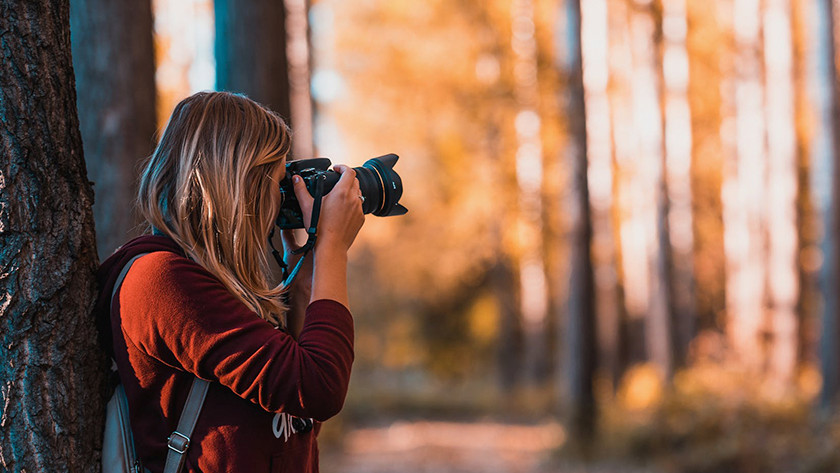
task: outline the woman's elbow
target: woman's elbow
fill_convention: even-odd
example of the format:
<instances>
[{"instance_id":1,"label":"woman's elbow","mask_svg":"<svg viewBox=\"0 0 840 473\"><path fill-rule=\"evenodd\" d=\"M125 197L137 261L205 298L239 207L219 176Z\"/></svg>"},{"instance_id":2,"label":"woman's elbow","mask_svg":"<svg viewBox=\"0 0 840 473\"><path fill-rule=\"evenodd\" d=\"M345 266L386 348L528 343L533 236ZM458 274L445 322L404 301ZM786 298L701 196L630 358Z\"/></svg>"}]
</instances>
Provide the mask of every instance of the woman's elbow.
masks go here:
<instances>
[{"instance_id":1,"label":"woman's elbow","mask_svg":"<svg viewBox=\"0 0 840 473\"><path fill-rule=\"evenodd\" d=\"M342 410L344 403L344 395L327 401L322 401L313 406L309 409L311 417L317 421L323 422L335 416Z\"/></svg>"}]
</instances>

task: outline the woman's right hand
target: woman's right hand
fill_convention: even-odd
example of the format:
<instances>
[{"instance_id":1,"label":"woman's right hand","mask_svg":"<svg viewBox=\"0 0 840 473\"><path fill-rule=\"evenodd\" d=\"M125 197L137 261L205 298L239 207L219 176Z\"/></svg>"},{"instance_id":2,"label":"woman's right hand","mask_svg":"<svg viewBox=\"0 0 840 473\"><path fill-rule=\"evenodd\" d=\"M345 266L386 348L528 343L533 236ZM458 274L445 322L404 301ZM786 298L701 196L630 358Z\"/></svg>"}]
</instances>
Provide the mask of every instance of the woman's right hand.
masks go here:
<instances>
[{"instance_id":1,"label":"woman's right hand","mask_svg":"<svg viewBox=\"0 0 840 473\"><path fill-rule=\"evenodd\" d=\"M365 219L362 210L361 192L358 181L355 177L355 170L345 165L335 165L334 170L340 174L340 178L333 188L322 199L319 221L317 225L317 235L316 250L321 246L329 246L346 251L350 248L363 224ZM312 210L313 200L300 176L294 176L293 180L294 190L302 211L306 227L308 228Z\"/></svg>"}]
</instances>

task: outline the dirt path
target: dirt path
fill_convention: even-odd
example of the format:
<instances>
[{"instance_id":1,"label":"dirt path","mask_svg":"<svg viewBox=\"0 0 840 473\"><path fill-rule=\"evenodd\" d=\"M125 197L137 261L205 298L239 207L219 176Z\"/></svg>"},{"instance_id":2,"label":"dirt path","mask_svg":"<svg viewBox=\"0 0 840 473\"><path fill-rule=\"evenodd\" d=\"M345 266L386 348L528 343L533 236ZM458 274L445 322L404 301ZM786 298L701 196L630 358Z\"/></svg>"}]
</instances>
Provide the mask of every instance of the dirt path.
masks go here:
<instances>
[{"instance_id":1,"label":"dirt path","mask_svg":"<svg viewBox=\"0 0 840 473\"><path fill-rule=\"evenodd\" d=\"M324 473L553 473L642 473L637 471L619 467L589 467L557 464L550 456L565 441L566 435L560 424L518 425L485 422L463 423L421 421L417 422L397 422L385 427L355 429L345 434L343 448L323 449L320 469Z\"/></svg>"}]
</instances>

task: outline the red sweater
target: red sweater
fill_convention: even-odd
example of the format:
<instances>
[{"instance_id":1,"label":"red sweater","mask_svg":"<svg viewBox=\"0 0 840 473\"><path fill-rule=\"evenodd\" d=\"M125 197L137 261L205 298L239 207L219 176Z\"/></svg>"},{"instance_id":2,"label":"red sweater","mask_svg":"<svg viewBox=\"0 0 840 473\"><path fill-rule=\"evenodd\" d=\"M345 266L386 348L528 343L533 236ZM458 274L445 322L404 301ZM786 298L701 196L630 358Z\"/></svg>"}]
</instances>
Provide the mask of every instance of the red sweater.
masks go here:
<instances>
[{"instance_id":1,"label":"red sweater","mask_svg":"<svg viewBox=\"0 0 840 473\"><path fill-rule=\"evenodd\" d=\"M115 359L129 402L132 428L139 457L152 472L162 472L167 450L166 439L175 428L195 375L212 382L192 437L184 472L318 472L317 434L320 422L335 415L342 407L347 390L353 358L353 321L347 308L331 299L313 302L307 309L304 326L298 340L266 323L231 294L214 276L186 256L170 238L145 235L125 245L103 263L99 273L101 293L96 309L102 325L110 321L110 331ZM115 280L125 263L139 253L154 252L135 261L110 309L108 302ZM315 419L315 428L307 433L293 433L291 416Z\"/></svg>"}]
</instances>

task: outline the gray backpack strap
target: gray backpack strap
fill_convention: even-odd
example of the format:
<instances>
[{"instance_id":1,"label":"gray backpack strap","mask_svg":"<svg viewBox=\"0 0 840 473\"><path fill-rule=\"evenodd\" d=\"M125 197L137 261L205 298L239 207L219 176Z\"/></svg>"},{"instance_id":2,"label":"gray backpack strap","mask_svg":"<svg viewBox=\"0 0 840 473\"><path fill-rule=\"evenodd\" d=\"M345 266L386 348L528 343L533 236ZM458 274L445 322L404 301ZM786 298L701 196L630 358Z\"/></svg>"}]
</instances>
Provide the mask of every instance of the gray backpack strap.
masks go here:
<instances>
[{"instance_id":1,"label":"gray backpack strap","mask_svg":"<svg viewBox=\"0 0 840 473\"><path fill-rule=\"evenodd\" d=\"M176 429L167 440L168 451L164 469L164 473L179 473L183 467L191 436L202 408L210 382L196 377L193 382ZM123 268L116 281L111 297L111 303L131 266L137 259L149 253L142 253L132 258ZM120 413L125 425L129 427L130 434L130 425L128 415L127 399L123 408ZM134 452L134 444L132 435L130 448Z\"/></svg>"},{"instance_id":2,"label":"gray backpack strap","mask_svg":"<svg viewBox=\"0 0 840 473\"><path fill-rule=\"evenodd\" d=\"M168 451L164 469L164 473L175 473L180 472L183 466L190 443L190 439L199 415L203 406L204 400L209 387L210 382L196 377L193 382L176 429L167 440Z\"/></svg>"},{"instance_id":3,"label":"gray backpack strap","mask_svg":"<svg viewBox=\"0 0 840 473\"><path fill-rule=\"evenodd\" d=\"M143 253L135 256L125 264L122 270L118 276L114 285L111 296L111 304L113 303L113 299L120 288L123 281L126 275L130 268L136 260L143 256L147 255L149 253Z\"/></svg>"},{"instance_id":4,"label":"gray backpack strap","mask_svg":"<svg viewBox=\"0 0 840 473\"><path fill-rule=\"evenodd\" d=\"M115 392L108 404L108 416L113 409L118 422L112 426L117 429L119 433L107 431L107 423L103 450L109 450L108 443L113 441L119 443L119 449L114 450L120 452L119 457L122 462L122 468L115 465L103 463L103 470L123 471L137 473L141 473L142 466L137 457L132 428L131 430L127 398L122 383L116 386ZM146 253L133 257L123 268L115 282L110 299L111 305L128 271L134 262ZM103 453L103 459L107 456Z\"/></svg>"}]
</instances>

